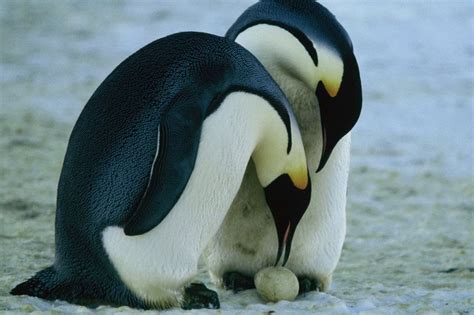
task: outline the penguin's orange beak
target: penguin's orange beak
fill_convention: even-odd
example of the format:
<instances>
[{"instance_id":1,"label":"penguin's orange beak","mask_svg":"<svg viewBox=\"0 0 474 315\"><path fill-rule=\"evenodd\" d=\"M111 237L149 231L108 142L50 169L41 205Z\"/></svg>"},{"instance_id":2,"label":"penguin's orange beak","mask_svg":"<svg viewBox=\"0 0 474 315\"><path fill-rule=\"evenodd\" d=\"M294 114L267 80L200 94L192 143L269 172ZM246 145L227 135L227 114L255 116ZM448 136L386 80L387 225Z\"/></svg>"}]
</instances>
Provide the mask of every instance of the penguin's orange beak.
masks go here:
<instances>
[{"instance_id":1,"label":"penguin's orange beak","mask_svg":"<svg viewBox=\"0 0 474 315\"><path fill-rule=\"evenodd\" d=\"M292 240L298 224L301 218L305 212L309 204L311 196L311 184L307 169L305 176L294 179L291 175L285 174L280 176L264 189L267 203L271 210L274 220L277 232L278 240L278 250L275 265L278 264L283 254L283 260L282 265L285 265L290 255Z\"/></svg>"}]
</instances>

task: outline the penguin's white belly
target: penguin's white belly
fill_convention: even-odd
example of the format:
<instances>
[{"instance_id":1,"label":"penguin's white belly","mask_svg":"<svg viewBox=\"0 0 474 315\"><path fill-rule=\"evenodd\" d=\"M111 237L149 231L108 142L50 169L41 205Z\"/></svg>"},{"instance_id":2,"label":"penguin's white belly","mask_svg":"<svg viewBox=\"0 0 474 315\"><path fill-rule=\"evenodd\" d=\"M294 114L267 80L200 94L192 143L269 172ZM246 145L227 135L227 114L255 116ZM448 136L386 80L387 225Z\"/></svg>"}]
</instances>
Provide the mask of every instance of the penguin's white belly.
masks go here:
<instances>
[{"instance_id":1,"label":"penguin's white belly","mask_svg":"<svg viewBox=\"0 0 474 315\"><path fill-rule=\"evenodd\" d=\"M350 155L350 134L343 138L334 150L324 170L317 174L311 169L312 191L311 202L305 214L298 225L292 244L291 254L286 266L297 275L313 276L322 282L323 288L327 288L330 283L332 274L339 259L346 231L345 208ZM278 243L277 235L271 212L266 203L263 190L259 184L253 165L248 165L242 185L222 225L206 250L204 258L208 266L211 276L216 283L220 284L223 273L230 271L238 271L248 275L253 275L263 268L275 264ZM308 154L316 159L319 155L310 148Z\"/></svg>"}]
</instances>

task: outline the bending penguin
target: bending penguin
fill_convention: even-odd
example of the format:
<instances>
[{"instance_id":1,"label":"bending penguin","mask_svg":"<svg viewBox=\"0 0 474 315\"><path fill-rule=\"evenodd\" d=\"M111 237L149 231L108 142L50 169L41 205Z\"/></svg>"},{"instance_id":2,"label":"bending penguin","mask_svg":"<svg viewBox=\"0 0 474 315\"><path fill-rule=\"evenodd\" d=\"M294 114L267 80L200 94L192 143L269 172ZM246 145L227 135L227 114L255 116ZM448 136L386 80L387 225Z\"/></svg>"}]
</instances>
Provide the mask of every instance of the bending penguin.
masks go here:
<instances>
[{"instance_id":1,"label":"bending penguin","mask_svg":"<svg viewBox=\"0 0 474 315\"><path fill-rule=\"evenodd\" d=\"M241 184L249 159L254 161L260 186L272 211L283 248L289 243L284 234L295 229L310 200L311 187L303 144L296 120L283 93L255 57L231 40L207 34L190 32L172 35L153 42L136 52L119 65L104 81L93 94L80 115L71 134L58 186L56 221L56 250L54 264L12 290L13 295L25 294L51 300L58 299L81 304L104 303L142 308L165 308L179 305L184 308L219 307L217 295L201 284L188 284L196 273L199 256L221 224Z\"/></svg>"},{"instance_id":2,"label":"bending penguin","mask_svg":"<svg viewBox=\"0 0 474 315\"><path fill-rule=\"evenodd\" d=\"M311 201L294 235L290 234L288 238L293 247L286 266L298 276L300 283L300 293L312 290L328 290L341 252L346 230L345 207L350 155L350 131L360 115L362 101L360 76L351 41L346 32L331 13L319 3L311 0L262 0L245 11L225 34L250 51L264 66L287 96L300 126L312 184ZM273 239L274 230L272 216L262 192L255 187L259 186L255 166L249 165L240 190L219 231L207 248L205 258L211 276L216 283L237 291L254 287L253 276L261 269L274 263L273 253L278 245Z\"/></svg>"}]
</instances>

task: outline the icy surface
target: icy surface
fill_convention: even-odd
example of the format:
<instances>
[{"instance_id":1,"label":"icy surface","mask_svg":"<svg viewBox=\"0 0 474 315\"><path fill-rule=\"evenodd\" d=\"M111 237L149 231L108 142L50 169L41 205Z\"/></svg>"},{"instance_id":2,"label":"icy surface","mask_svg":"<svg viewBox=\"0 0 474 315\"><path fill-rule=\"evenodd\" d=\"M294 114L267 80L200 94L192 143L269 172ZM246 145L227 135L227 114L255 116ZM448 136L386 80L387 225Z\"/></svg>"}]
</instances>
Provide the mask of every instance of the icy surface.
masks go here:
<instances>
[{"instance_id":1,"label":"icy surface","mask_svg":"<svg viewBox=\"0 0 474 315\"><path fill-rule=\"evenodd\" d=\"M222 309L212 313L239 314L294 313L369 314L474 314L474 208L474 137L473 132L474 80L474 5L472 1L447 1L362 1L322 1L337 17L351 35L360 65L364 90L363 114L353 133L352 170L348 195L348 233L341 260L329 293L311 293L292 302L264 303L253 290L236 294L219 290ZM104 314L152 313L121 307L102 306L95 310L58 301L52 302L30 297L13 297L8 294L10 288L53 262L55 190L70 130L81 109L96 87L119 62L148 42L173 32L195 30L222 34L251 1L26 1L1 0L0 5L0 266L0 310L19 312L96 312ZM198 279L209 283L205 270L201 270ZM163 314L183 313L178 308Z\"/></svg>"}]
</instances>

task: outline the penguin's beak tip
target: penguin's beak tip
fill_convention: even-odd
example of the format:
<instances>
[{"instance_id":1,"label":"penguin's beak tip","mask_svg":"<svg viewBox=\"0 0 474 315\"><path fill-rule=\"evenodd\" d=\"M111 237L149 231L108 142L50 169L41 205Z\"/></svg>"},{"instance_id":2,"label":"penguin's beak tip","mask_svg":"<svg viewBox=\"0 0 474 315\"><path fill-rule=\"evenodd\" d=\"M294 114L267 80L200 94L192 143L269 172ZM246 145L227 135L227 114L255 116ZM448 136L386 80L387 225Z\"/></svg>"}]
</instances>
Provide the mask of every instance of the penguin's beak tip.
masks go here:
<instances>
[{"instance_id":1,"label":"penguin's beak tip","mask_svg":"<svg viewBox=\"0 0 474 315\"><path fill-rule=\"evenodd\" d=\"M283 255L283 263L286 263L291 250L292 239L299 222L309 205L311 198L311 180L307 169L306 168L307 182L304 189L297 188L292 180L289 174L284 174L280 176L264 188L266 201L271 211L274 221L276 229L278 241L278 250L275 265L278 265Z\"/></svg>"},{"instance_id":2,"label":"penguin's beak tip","mask_svg":"<svg viewBox=\"0 0 474 315\"><path fill-rule=\"evenodd\" d=\"M295 227L292 226L291 222L289 222L283 234L279 236L279 243L278 247L277 258L274 265L277 266L283 254L283 259L282 266L283 266L287 263L291 249L291 245L294 231Z\"/></svg>"}]
</instances>

